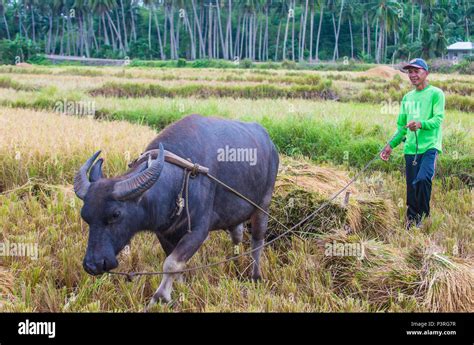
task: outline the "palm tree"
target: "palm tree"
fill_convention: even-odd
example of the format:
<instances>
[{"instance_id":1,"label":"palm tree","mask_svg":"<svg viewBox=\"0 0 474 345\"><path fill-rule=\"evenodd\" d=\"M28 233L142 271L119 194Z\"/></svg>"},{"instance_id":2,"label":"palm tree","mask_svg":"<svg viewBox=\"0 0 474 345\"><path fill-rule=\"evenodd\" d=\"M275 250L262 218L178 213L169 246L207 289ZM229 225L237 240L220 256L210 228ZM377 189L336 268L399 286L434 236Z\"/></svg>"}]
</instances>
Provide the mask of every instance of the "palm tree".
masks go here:
<instances>
[{"instance_id":1,"label":"palm tree","mask_svg":"<svg viewBox=\"0 0 474 345\"><path fill-rule=\"evenodd\" d=\"M37 1L35 0L23 0L24 5L25 7L25 11L29 10L30 12L31 21L32 33L32 39L35 44L36 42L36 25L35 21L34 10L33 10L37 4Z\"/></svg>"},{"instance_id":2,"label":"palm tree","mask_svg":"<svg viewBox=\"0 0 474 345\"><path fill-rule=\"evenodd\" d=\"M151 50L151 38L152 20L152 12L153 0L143 0L143 4L148 8L148 49Z\"/></svg>"},{"instance_id":3,"label":"palm tree","mask_svg":"<svg viewBox=\"0 0 474 345\"><path fill-rule=\"evenodd\" d=\"M314 18L314 0L311 0L310 5L309 3L310 9L310 33L309 52L309 61L312 62L313 60L312 50L313 44L313 36Z\"/></svg>"},{"instance_id":4,"label":"palm tree","mask_svg":"<svg viewBox=\"0 0 474 345\"><path fill-rule=\"evenodd\" d=\"M79 38L78 36L79 43L80 55L83 56L84 54L84 48L88 58L90 56L89 41L87 36L86 21L84 21L84 16L86 16L88 11L87 12L87 7L86 0L75 0L73 6L77 15L79 27Z\"/></svg>"},{"instance_id":5,"label":"palm tree","mask_svg":"<svg viewBox=\"0 0 474 345\"><path fill-rule=\"evenodd\" d=\"M167 0L169 1L165 1L165 19L167 18L169 23L169 27L171 55L171 59L176 59L178 58L177 47L177 43L175 31L174 20L175 10L174 5L174 1L172 0Z\"/></svg>"},{"instance_id":6,"label":"palm tree","mask_svg":"<svg viewBox=\"0 0 474 345\"><path fill-rule=\"evenodd\" d=\"M105 12L107 12L110 5L108 0L91 0L91 5L92 9L96 15L97 14L100 17L99 22L99 33L100 31L100 23L101 21L103 26L104 42L106 45L110 45L110 42L107 30L107 28L105 20Z\"/></svg>"},{"instance_id":7,"label":"palm tree","mask_svg":"<svg viewBox=\"0 0 474 345\"><path fill-rule=\"evenodd\" d=\"M167 59L166 58L166 57L163 46L161 34L159 20L158 22L157 12L153 3L151 5L151 11L153 14L153 16L156 28L156 31L158 42L160 53L160 58L163 60Z\"/></svg>"},{"instance_id":8,"label":"palm tree","mask_svg":"<svg viewBox=\"0 0 474 345\"><path fill-rule=\"evenodd\" d=\"M414 14L415 4L415 0L412 0L411 3L411 42L413 42L414 38Z\"/></svg>"},{"instance_id":9,"label":"palm tree","mask_svg":"<svg viewBox=\"0 0 474 345\"><path fill-rule=\"evenodd\" d=\"M464 15L465 31L465 37L466 41L468 41L470 37L470 32L469 30L470 26L470 22L473 17L474 17L474 6L471 6L467 7L466 8L468 0L464 1L463 2Z\"/></svg>"},{"instance_id":10,"label":"palm tree","mask_svg":"<svg viewBox=\"0 0 474 345\"><path fill-rule=\"evenodd\" d=\"M384 49L386 46L385 40L387 32L397 25L398 21L398 10L400 9L400 5L397 1L393 0L379 0L377 4L371 8L375 11L375 18L377 19L378 27L377 39L376 62L379 63L382 61Z\"/></svg>"},{"instance_id":11,"label":"palm tree","mask_svg":"<svg viewBox=\"0 0 474 345\"><path fill-rule=\"evenodd\" d=\"M469 0L412 0L408 1L378 0L187 0L0 0L0 25L3 38L30 38L43 47L46 54L54 53L76 55L97 55L110 48L114 53L139 55L148 54L151 59L156 53L162 59L184 56L194 59L203 57L231 59L237 56L262 61L270 59L279 60L283 58L304 61L305 51L309 49L309 61L318 61L323 49L326 56L331 50L336 60L342 51L353 57L362 51L362 56L370 56L373 50L377 62L393 61L416 53L428 57L444 56L446 44L469 37L474 9ZM403 18L398 17L402 8L406 14ZM137 42L132 53L129 48L133 42ZM346 31L348 40L341 40ZM75 15L71 15L70 9L75 9ZM145 46L141 51L142 39ZM184 9L185 13L176 15Z\"/></svg>"},{"instance_id":12,"label":"palm tree","mask_svg":"<svg viewBox=\"0 0 474 345\"><path fill-rule=\"evenodd\" d=\"M364 11L363 21L365 19L366 26L367 40L367 54L370 58L371 56L371 26L369 20L369 15L371 11L370 3L366 3L363 7Z\"/></svg>"},{"instance_id":13,"label":"palm tree","mask_svg":"<svg viewBox=\"0 0 474 345\"><path fill-rule=\"evenodd\" d=\"M110 32L115 32L116 35L118 40L120 51L121 49L123 53L125 56L125 47L123 43L120 31L116 28L120 25L120 23L117 16L117 26L115 24L112 18L111 17L109 12L113 12L117 9L118 5L116 1L117 0L109 0L108 3L108 9L106 12L107 17L109 22L109 24L113 30L113 31Z\"/></svg>"},{"instance_id":14,"label":"palm tree","mask_svg":"<svg viewBox=\"0 0 474 345\"><path fill-rule=\"evenodd\" d=\"M198 32L199 44L199 57L202 58L205 54L205 45L200 21L198 16L196 7L195 0L191 0L191 3L193 8L194 18L194 22L196 26Z\"/></svg>"},{"instance_id":15,"label":"palm tree","mask_svg":"<svg viewBox=\"0 0 474 345\"><path fill-rule=\"evenodd\" d=\"M400 29L401 16L400 18L399 13L403 13L404 9L402 4L395 0L387 2L386 20L385 35L385 44L384 59L388 58L387 57L388 39L388 32L394 32L394 39L396 43L397 32L398 33Z\"/></svg>"},{"instance_id":16,"label":"palm tree","mask_svg":"<svg viewBox=\"0 0 474 345\"><path fill-rule=\"evenodd\" d=\"M295 58L294 42L295 32L295 12L292 17L292 38L291 43L292 59L294 62ZM295 10L296 8L296 0L293 0L292 8Z\"/></svg>"},{"instance_id":17,"label":"palm tree","mask_svg":"<svg viewBox=\"0 0 474 345\"><path fill-rule=\"evenodd\" d=\"M51 50L52 38L52 34L54 22L53 23L54 6L54 2L47 4L47 11L46 9L48 20L48 30L47 43L45 46L45 54L50 54Z\"/></svg>"},{"instance_id":18,"label":"palm tree","mask_svg":"<svg viewBox=\"0 0 474 345\"><path fill-rule=\"evenodd\" d=\"M328 10L331 15L331 18L334 35L334 41L336 42L337 33L337 29L335 16L336 10L337 12L336 0L329 0L328 5ZM334 50L335 52L336 50L337 45L335 43Z\"/></svg>"},{"instance_id":19,"label":"palm tree","mask_svg":"<svg viewBox=\"0 0 474 345\"><path fill-rule=\"evenodd\" d=\"M7 9L7 4L6 0L1 0L0 3L0 12L2 15L2 16L5 26L7 37L8 40L12 39L11 38L8 24L5 13L6 13Z\"/></svg>"},{"instance_id":20,"label":"palm tree","mask_svg":"<svg viewBox=\"0 0 474 345\"><path fill-rule=\"evenodd\" d=\"M265 26L264 41L264 47L263 52L264 60L268 60L269 54L269 11L271 4L271 0L265 0L264 3Z\"/></svg>"},{"instance_id":21,"label":"palm tree","mask_svg":"<svg viewBox=\"0 0 474 345\"><path fill-rule=\"evenodd\" d=\"M131 33L130 42L131 42L133 36L133 39L136 43L137 39L137 33L135 21L135 16L136 0L131 0L129 8L131 21Z\"/></svg>"},{"instance_id":22,"label":"palm tree","mask_svg":"<svg viewBox=\"0 0 474 345\"><path fill-rule=\"evenodd\" d=\"M430 34L430 57L442 57L446 51L448 44L447 37L452 35L456 28L456 24L448 20L446 16L446 12L444 13L439 13L434 16L433 22L430 26L429 30Z\"/></svg>"},{"instance_id":23,"label":"palm tree","mask_svg":"<svg viewBox=\"0 0 474 345\"><path fill-rule=\"evenodd\" d=\"M339 18L338 22L337 31L335 35L335 46L333 54L333 60L334 62L336 58L339 58L338 43L341 22L344 5L345 0L342 0L341 3L340 7Z\"/></svg>"},{"instance_id":24,"label":"palm tree","mask_svg":"<svg viewBox=\"0 0 474 345\"><path fill-rule=\"evenodd\" d=\"M288 3L283 1L278 1L273 7L273 17L275 17L279 18L278 23L277 36L275 45L274 60L277 61L278 59L279 44L280 40L280 35L282 23L282 19L283 19L288 16Z\"/></svg>"},{"instance_id":25,"label":"palm tree","mask_svg":"<svg viewBox=\"0 0 474 345\"><path fill-rule=\"evenodd\" d=\"M349 27L350 36L351 52L351 59L354 59L354 42L352 28L352 24L355 18L354 17L355 10L353 5L354 4L350 3L347 5L347 9L344 13L345 20L346 19L347 19Z\"/></svg>"},{"instance_id":26,"label":"palm tree","mask_svg":"<svg viewBox=\"0 0 474 345\"><path fill-rule=\"evenodd\" d=\"M256 37L257 29L257 14L259 7L259 0L247 0L245 6L246 11L249 15L248 26L249 26L248 31L248 40L247 53L249 59L255 60Z\"/></svg>"},{"instance_id":27,"label":"palm tree","mask_svg":"<svg viewBox=\"0 0 474 345\"><path fill-rule=\"evenodd\" d=\"M316 53L315 57L316 61L319 61L319 47L321 30L323 19L325 3L325 0L318 0L318 5L320 12L319 24L318 29L316 47Z\"/></svg>"},{"instance_id":28,"label":"palm tree","mask_svg":"<svg viewBox=\"0 0 474 345\"><path fill-rule=\"evenodd\" d=\"M122 24L124 35L124 40L125 50L127 51L129 50L128 45L128 38L127 27L125 22L126 12L125 12L123 0L120 0L120 5L122 16ZM117 13L118 15L118 11L117 9Z\"/></svg>"},{"instance_id":29,"label":"palm tree","mask_svg":"<svg viewBox=\"0 0 474 345\"><path fill-rule=\"evenodd\" d=\"M286 15L287 20L286 22L284 38L283 43L283 53L282 55L284 61L286 58L287 41L288 35L289 22L291 17L294 16L294 9L292 6L292 1L290 0L290 2Z\"/></svg>"},{"instance_id":30,"label":"palm tree","mask_svg":"<svg viewBox=\"0 0 474 345\"><path fill-rule=\"evenodd\" d=\"M299 52L299 61L303 61L304 57L305 40L306 26L308 14L308 9L309 5L308 0L306 0L305 3L305 8L303 18L302 28L302 32L300 35Z\"/></svg>"},{"instance_id":31,"label":"palm tree","mask_svg":"<svg viewBox=\"0 0 474 345\"><path fill-rule=\"evenodd\" d=\"M420 40L421 38L421 28L422 22L423 10L423 6L426 0L418 0L419 6L420 6L419 15L419 21L418 32L417 39Z\"/></svg>"},{"instance_id":32,"label":"palm tree","mask_svg":"<svg viewBox=\"0 0 474 345\"><path fill-rule=\"evenodd\" d=\"M219 40L224 59L228 59L228 53L227 53L224 41L222 26L221 13L220 6L221 8L220 1L221 0L215 0L215 6L217 10L217 29L219 37Z\"/></svg>"},{"instance_id":33,"label":"palm tree","mask_svg":"<svg viewBox=\"0 0 474 345\"><path fill-rule=\"evenodd\" d=\"M196 53L195 36L190 23L188 12L187 10L184 10L184 13L183 20L185 28L187 28L189 34L191 53L191 59L196 59ZM185 1L183 0L179 0L179 5L180 11L186 8ZM181 14L180 17L181 19Z\"/></svg>"},{"instance_id":34,"label":"palm tree","mask_svg":"<svg viewBox=\"0 0 474 345\"><path fill-rule=\"evenodd\" d=\"M22 8L23 3L21 1L19 2L15 2L17 1L13 2L13 11L18 18L18 32L20 39L22 36L22 31L24 26L22 22L23 13ZM28 38L28 34L25 28L24 33L25 31L25 37Z\"/></svg>"},{"instance_id":35,"label":"palm tree","mask_svg":"<svg viewBox=\"0 0 474 345\"><path fill-rule=\"evenodd\" d=\"M228 55L228 59L233 59L234 57L232 35L232 0L228 0L228 12L226 29L225 50Z\"/></svg>"},{"instance_id":36,"label":"palm tree","mask_svg":"<svg viewBox=\"0 0 474 345\"><path fill-rule=\"evenodd\" d=\"M63 10L65 6L65 3L61 0L59 0L57 4L58 5L57 10L58 21L57 22L57 30L59 30L59 18L61 18L61 28L60 41L59 46L60 44L59 51L59 55L63 55L64 51L64 43L65 29L65 25L66 15L63 14ZM60 34L57 31L53 45L55 46L57 36Z\"/></svg>"},{"instance_id":37,"label":"palm tree","mask_svg":"<svg viewBox=\"0 0 474 345\"><path fill-rule=\"evenodd\" d=\"M399 35L399 44L395 45L395 48L392 57L392 65L396 64L395 63L395 59L398 58L404 58L405 60L409 60L410 51L409 48L408 44L410 40L410 35L411 35L408 30L408 27L402 27L398 33Z\"/></svg>"}]
</instances>

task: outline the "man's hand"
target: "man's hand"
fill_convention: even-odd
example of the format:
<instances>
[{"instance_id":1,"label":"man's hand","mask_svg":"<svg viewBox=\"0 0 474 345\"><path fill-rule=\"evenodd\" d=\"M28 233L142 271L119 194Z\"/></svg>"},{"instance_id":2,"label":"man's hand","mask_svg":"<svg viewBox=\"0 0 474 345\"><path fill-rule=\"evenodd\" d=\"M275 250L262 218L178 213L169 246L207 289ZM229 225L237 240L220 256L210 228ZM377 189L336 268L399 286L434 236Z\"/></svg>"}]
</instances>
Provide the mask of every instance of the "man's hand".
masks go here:
<instances>
[{"instance_id":1,"label":"man's hand","mask_svg":"<svg viewBox=\"0 0 474 345\"><path fill-rule=\"evenodd\" d=\"M411 131L415 131L421 128L421 122L415 121L409 121L406 126L404 127L410 129Z\"/></svg>"},{"instance_id":2,"label":"man's hand","mask_svg":"<svg viewBox=\"0 0 474 345\"><path fill-rule=\"evenodd\" d=\"M385 161L389 161L388 160L392 151L392 147L391 149L390 145L387 145L384 149L380 154L380 158Z\"/></svg>"}]
</instances>

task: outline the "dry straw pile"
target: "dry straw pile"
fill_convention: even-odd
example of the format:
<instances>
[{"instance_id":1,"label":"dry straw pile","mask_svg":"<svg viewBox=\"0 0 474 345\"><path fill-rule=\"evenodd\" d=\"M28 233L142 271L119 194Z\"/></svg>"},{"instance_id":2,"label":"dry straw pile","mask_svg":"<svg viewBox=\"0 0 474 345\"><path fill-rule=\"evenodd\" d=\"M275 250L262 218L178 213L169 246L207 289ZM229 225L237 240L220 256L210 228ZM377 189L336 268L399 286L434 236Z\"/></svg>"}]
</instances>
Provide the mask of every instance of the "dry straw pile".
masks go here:
<instances>
[{"instance_id":1,"label":"dry straw pile","mask_svg":"<svg viewBox=\"0 0 474 345\"><path fill-rule=\"evenodd\" d=\"M406 74L389 66L378 66L361 73L362 76L371 77L375 77L380 78L385 80L392 79L395 75L399 75L403 80L408 80L408 78Z\"/></svg>"},{"instance_id":2,"label":"dry straw pile","mask_svg":"<svg viewBox=\"0 0 474 345\"><path fill-rule=\"evenodd\" d=\"M279 174L275 188L274 196L271 207L271 212L288 227L295 225L304 217L314 211L345 186L351 180L345 172L329 167L319 167L304 160L297 160L286 157L282 157ZM350 232L358 233L362 236L373 238L386 238L394 227L395 221L393 206L390 201L362 193L352 185L347 189L350 193L348 203L344 192L340 195L313 218L301 226L297 231L300 236L307 236L327 232L333 229L344 227ZM271 239L286 231L271 220L269 232Z\"/></svg>"}]
</instances>

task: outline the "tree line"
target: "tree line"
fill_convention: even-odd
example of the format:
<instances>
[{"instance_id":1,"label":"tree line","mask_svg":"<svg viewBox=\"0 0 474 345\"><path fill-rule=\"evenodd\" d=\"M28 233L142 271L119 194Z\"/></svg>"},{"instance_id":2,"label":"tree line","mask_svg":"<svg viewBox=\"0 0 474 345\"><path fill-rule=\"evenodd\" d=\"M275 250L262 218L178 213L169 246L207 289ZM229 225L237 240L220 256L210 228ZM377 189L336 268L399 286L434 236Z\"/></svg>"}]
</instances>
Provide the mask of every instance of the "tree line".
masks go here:
<instances>
[{"instance_id":1,"label":"tree line","mask_svg":"<svg viewBox=\"0 0 474 345\"><path fill-rule=\"evenodd\" d=\"M169 59L249 59L254 61L287 60L316 62L320 60L357 59L369 62L381 63L418 56L429 58L444 57L447 45L460 41L470 41L472 32L473 2L469 0L291 0L76 0L0 0L0 39L15 40L28 40L46 54L110 58Z\"/></svg>"}]
</instances>

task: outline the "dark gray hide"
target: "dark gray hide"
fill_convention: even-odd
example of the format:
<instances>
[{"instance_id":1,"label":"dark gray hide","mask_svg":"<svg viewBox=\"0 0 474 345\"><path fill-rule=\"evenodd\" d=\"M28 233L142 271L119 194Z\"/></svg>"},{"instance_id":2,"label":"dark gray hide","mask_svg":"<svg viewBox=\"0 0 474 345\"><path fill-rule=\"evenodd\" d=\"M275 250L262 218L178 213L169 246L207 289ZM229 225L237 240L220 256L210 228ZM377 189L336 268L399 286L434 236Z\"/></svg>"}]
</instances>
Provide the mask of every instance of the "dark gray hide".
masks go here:
<instances>
[{"instance_id":1,"label":"dark gray hide","mask_svg":"<svg viewBox=\"0 0 474 345\"><path fill-rule=\"evenodd\" d=\"M254 207L201 174L190 180L188 201L192 220L192 232L188 233L185 211L178 217L173 217L177 198L183 179L183 168L161 160L163 156L155 160L148 167L146 162L136 162L125 175L108 179L102 176L100 159L92 168L88 179L86 174L96 157L92 157L81 169L75 179L75 189L78 196L85 201L80 215L89 225L89 242L83 265L89 274L100 274L117 267L116 256L138 231L149 230L156 234L167 256L163 268L166 273L182 269L203 243L211 230L223 229L229 231L235 244L242 240L243 222L251 220L252 248L261 247L267 227L268 217ZM209 168L209 172L255 202L264 209L268 210L278 170L279 158L275 147L264 128L257 124L194 115L190 115L164 129L148 146L146 150L159 149L161 143L166 150ZM171 297L172 283L177 274L164 275L161 285L153 297L151 304L159 300L169 301ZM148 185L127 195L123 195L124 184L128 189L131 179ZM259 261L261 250L253 252L254 263L252 278L260 279ZM256 157L255 161L248 161L249 155L244 155L252 150ZM240 157L232 156L233 149L240 149ZM243 161L230 161L234 158L243 158Z\"/></svg>"}]
</instances>

